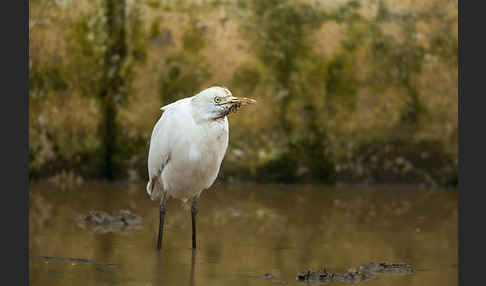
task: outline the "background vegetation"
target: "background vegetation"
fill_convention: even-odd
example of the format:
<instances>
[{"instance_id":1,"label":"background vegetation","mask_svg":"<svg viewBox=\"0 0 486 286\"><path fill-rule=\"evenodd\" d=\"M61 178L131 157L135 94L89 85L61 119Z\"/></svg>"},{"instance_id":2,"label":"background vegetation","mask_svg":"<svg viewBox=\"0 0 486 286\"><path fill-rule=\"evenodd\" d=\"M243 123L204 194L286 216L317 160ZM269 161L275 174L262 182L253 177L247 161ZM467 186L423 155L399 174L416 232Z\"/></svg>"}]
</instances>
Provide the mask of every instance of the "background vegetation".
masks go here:
<instances>
[{"instance_id":1,"label":"background vegetation","mask_svg":"<svg viewBox=\"0 0 486 286\"><path fill-rule=\"evenodd\" d=\"M457 181L458 12L457 1L441 0L418 1L374 0L265 0L211 0L205 1L173 0L117 0L30 0L30 47L29 70L30 98L30 173L32 178L49 177L56 181L74 185L85 179L115 179L139 181L147 179L146 162L151 131L160 114L159 107L180 98L190 96L211 85L225 85L236 95L256 98L259 104L230 116L230 144L219 178L226 181L342 183L456 185Z\"/></svg>"}]
</instances>

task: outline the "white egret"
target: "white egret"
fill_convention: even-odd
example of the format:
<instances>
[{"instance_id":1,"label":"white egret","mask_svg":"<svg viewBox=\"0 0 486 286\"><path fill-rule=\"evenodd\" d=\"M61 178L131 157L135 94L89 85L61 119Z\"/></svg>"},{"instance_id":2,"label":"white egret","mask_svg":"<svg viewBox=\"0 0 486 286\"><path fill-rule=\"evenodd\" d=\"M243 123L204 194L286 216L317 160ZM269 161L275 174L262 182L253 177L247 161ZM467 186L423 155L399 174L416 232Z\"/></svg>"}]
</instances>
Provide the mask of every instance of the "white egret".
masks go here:
<instances>
[{"instance_id":1,"label":"white egret","mask_svg":"<svg viewBox=\"0 0 486 286\"><path fill-rule=\"evenodd\" d=\"M228 89L223 87L211 87L200 92L194 96L182 99L161 108L164 112L154 127L151 138L148 161L149 180L146 191L153 200L161 196L160 209L160 218L158 235L157 248L161 249L162 243L164 219L166 211L166 195L185 201L192 200L191 212L192 216L192 249L196 248L196 225L197 203L201 192L212 185L217 176L228 145L228 120L226 116L241 106L256 103L254 99L234 97Z\"/></svg>"}]
</instances>

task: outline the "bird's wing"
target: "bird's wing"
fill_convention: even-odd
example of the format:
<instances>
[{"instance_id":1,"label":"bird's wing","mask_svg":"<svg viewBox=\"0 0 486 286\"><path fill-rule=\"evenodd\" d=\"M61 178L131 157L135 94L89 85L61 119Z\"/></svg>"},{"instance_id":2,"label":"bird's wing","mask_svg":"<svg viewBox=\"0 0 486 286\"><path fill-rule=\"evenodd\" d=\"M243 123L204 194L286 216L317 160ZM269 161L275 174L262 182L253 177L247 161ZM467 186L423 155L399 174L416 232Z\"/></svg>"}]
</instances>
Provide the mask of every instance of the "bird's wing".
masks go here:
<instances>
[{"instance_id":1,"label":"bird's wing","mask_svg":"<svg viewBox=\"0 0 486 286\"><path fill-rule=\"evenodd\" d=\"M167 163L170 155L170 151L166 134L165 135L169 119L168 121L165 112L158 121L155 126L152 133L149 152L148 164L149 178L158 177L163 168Z\"/></svg>"},{"instance_id":2,"label":"bird's wing","mask_svg":"<svg viewBox=\"0 0 486 286\"><path fill-rule=\"evenodd\" d=\"M162 108L164 111L161 117L156 124L153 130L151 137L148 161L148 165L149 181L147 185L147 192L153 199L161 194L162 190L161 180L160 176L165 166L169 163L170 159L175 135L174 132L180 132L179 127L181 121L184 121L184 117L186 113L183 107L186 100L184 99L171 104L167 105Z\"/></svg>"},{"instance_id":3,"label":"bird's wing","mask_svg":"<svg viewBox=\"0 0 486 286\"><path fill-rule=\"evenodd\" d=\"M149 181L147 185L147 192L152 199L154 199L161 194L162 190L162 186L160 183L160 175L163 169L168 162L170 157L170 151L165 141L166 136L164 136L164 126L167 125L167 121L163 113L163 115L157 122L153 130L151 138L150 145L148 161L148 165Z\"/></svg>"},{"instance_id":4,"label":"bird's wing","mask_svg":"<svg viewBox=\"0 0 486 286\"><path fill-rule=\"evenodd\" d=\"M167 163L170 157L171 149L170 151L171 145L170 143L173 136L174 128L186 113L184 107L182 106L187 105L188 101L186 98L164 106L160 109L164 111L161 117L156 124L153 130L151 137L148 164L150 178L159 175L164 167Z\"/></svg>"}]
</instances>

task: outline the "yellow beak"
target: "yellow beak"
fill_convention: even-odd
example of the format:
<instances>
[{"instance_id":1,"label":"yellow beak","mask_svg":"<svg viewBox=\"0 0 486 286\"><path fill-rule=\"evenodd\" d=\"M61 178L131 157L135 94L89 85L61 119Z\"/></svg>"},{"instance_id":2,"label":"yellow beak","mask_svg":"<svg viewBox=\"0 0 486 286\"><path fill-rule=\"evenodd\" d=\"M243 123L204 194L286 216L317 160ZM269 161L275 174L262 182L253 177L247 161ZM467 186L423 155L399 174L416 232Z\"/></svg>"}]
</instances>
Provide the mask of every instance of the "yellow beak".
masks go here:
<instances>
[{"instance_id":1,"label":"yellow beak","mask_svg":"<svg viewBox=\"0 0 486 286\"><path fill-rule=\"evenodd\" d=\"M229 96L230 97L225 97L222 103L223 104L231 104L246 105L255 104L257 101L253 99L243 97L239 97Z\"/></svg>"}]
</instances>

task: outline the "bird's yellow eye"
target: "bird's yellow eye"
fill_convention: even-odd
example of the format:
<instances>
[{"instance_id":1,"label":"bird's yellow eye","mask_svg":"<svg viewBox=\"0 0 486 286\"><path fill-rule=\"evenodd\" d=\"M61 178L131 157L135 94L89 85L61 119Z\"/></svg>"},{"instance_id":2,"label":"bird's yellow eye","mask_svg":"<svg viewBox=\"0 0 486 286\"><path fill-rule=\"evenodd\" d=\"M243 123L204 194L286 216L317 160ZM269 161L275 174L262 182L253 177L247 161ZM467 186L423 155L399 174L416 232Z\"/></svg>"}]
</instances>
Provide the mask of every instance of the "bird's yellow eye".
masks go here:
<instances>
[{"instance_id":1,"label":"bird's yellow eye","mask_svg":"<svg viewBox=\"0 0 486 286\"><path fill-rule=\"evenodd\" d=\"M215 97L214 100L215 103L220 103L221 101L221 97Z\"/></svg>"}]
</instances>

